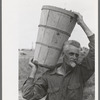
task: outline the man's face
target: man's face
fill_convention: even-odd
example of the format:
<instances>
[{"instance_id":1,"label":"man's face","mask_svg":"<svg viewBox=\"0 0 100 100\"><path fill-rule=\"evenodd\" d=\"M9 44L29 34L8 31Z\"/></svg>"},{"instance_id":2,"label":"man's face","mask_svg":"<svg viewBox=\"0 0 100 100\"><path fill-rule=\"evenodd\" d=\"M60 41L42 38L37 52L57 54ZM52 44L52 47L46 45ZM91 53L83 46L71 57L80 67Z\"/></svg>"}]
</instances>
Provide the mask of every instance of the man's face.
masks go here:
<instances>
[{"instance_id":1,"label":"man's face","mask_svg":"<svg viewBox=\"0 0 100 100\"><path fill-rule=\"evenodd\" d=\"M75 67L78 60L79 54L79 48L76 47L72 45L68 46L67 50L66 47L63 51L64 53L64 57L66 58L64 58L66 63L71 66L74 67Z\"/></svg>"}]
</instances>

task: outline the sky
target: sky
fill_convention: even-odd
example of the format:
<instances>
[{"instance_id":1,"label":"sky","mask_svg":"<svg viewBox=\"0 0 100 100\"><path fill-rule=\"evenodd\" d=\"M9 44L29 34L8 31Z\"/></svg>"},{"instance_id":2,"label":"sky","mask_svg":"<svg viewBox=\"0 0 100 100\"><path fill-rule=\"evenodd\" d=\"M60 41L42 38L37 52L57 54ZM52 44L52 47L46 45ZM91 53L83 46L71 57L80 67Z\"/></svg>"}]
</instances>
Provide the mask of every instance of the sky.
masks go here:
<instances>
[{"instance_id":1,"label":"sky","mask_svg":"<svg viewBox=\"0 0 100 100\"><path fill-rule=\"evenodd\" d=\"M38 31L38 27L41 15L41 9L43 5L49 5L58 7L63 8L67 9L65 10L70 10L80 12L83 16L84 20L87 25L92 31L92 32L96 33L96 27L97 15L96 17L97 13L97 5L96 0L20 0L20 1L16 8L17 16L16 16L18 32L18 37L19 41L17 42L19 42L18 47L19 49L26 48L33 48L31 47L35 48L35 44L37 37ZM70 38L68 39L73 39L78 41L80 42L82 46L86 46L87 47L88 40L80 26L76 25L74 29Z\"/></svg>"}]
</instances>

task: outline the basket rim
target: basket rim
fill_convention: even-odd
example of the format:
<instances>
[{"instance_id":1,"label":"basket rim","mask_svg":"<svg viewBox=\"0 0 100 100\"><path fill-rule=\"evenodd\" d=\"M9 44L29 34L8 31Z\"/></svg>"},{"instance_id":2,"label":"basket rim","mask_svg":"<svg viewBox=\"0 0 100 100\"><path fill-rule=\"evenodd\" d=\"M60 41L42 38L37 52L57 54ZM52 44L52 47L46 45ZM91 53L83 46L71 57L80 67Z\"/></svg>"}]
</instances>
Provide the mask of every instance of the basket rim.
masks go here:
<instances>
[{"instance_id":1,"label":"basket rim","mask_svg":"<svg viewBox=\"0 0 100 100\"><path fill-rule=\"evenodd\" d=\"M76 17L76 13L75 15L72 11L68 10L58 7L48 5L44 5L41 10L50 10L54 11L68 15L74 17Z\"/></svg>"}]
</instances>

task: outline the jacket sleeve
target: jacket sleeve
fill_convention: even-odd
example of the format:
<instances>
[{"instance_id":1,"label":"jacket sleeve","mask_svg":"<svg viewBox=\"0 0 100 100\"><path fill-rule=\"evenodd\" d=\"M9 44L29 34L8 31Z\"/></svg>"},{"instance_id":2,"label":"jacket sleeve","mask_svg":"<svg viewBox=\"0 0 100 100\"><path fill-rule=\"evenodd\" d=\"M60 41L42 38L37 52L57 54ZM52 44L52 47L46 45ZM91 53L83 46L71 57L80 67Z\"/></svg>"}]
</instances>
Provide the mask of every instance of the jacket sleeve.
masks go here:
<instances>
[{"instance_id":1,"label":"jacket sleeve","mask_svg":"<svg viewBox=\"0 0 100 100\"><path fill-rule=\"evenodd\" d=\"M39 77L35 83L33 78L28 78L23 85L22 90L22 94L23 98L25 98L27 100L38 100L42 98L46 95L47 91L47 83L44 77L44 76L40 78Z\"/></svg>"},{"instance_id":2,"label":"jacket sleeve","mask_svg":"<svg viewBox=\"0 0 100 100\"><path fill-rule=\"evenodd\" d=\"M89 45L90 49L88 54L83 60L81 64L82 77L83 77L84 82L86 82L91 76L94 72L95 66L95 46L94 37L95 39L94 35L93 35L89 37L89 41L90 41Z\"/></svg>"}]
</instances>

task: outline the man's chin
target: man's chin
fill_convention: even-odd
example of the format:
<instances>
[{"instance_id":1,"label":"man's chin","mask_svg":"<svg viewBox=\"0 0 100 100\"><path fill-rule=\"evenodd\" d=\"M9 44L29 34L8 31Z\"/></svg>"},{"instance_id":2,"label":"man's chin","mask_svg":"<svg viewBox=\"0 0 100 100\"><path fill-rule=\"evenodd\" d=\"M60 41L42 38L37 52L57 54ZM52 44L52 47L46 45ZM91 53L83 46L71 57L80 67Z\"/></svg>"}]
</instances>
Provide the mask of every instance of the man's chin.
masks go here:
<instances>
[{"instance_id":1,"label":"man's chin","mask_svg":"<svg viewBox=\"0 0 100 100\"><path fill-rule=\"evenodd\" d=\"M65 61L65 63L73 68L77 65L76 64L75 62L69 62L71 61L67 62L69 61Z\"/></svg>"},{"instance_id":2,"label":"man's chin","mask_svg":"<svg viewBox=\"0 0 100 100\"><path fill-rule=\"evenodd\" d=\"M76 65L76 63L75 62L71 62L70 65L70 66L74 68Z\"/></svg>"}]
</instances>

